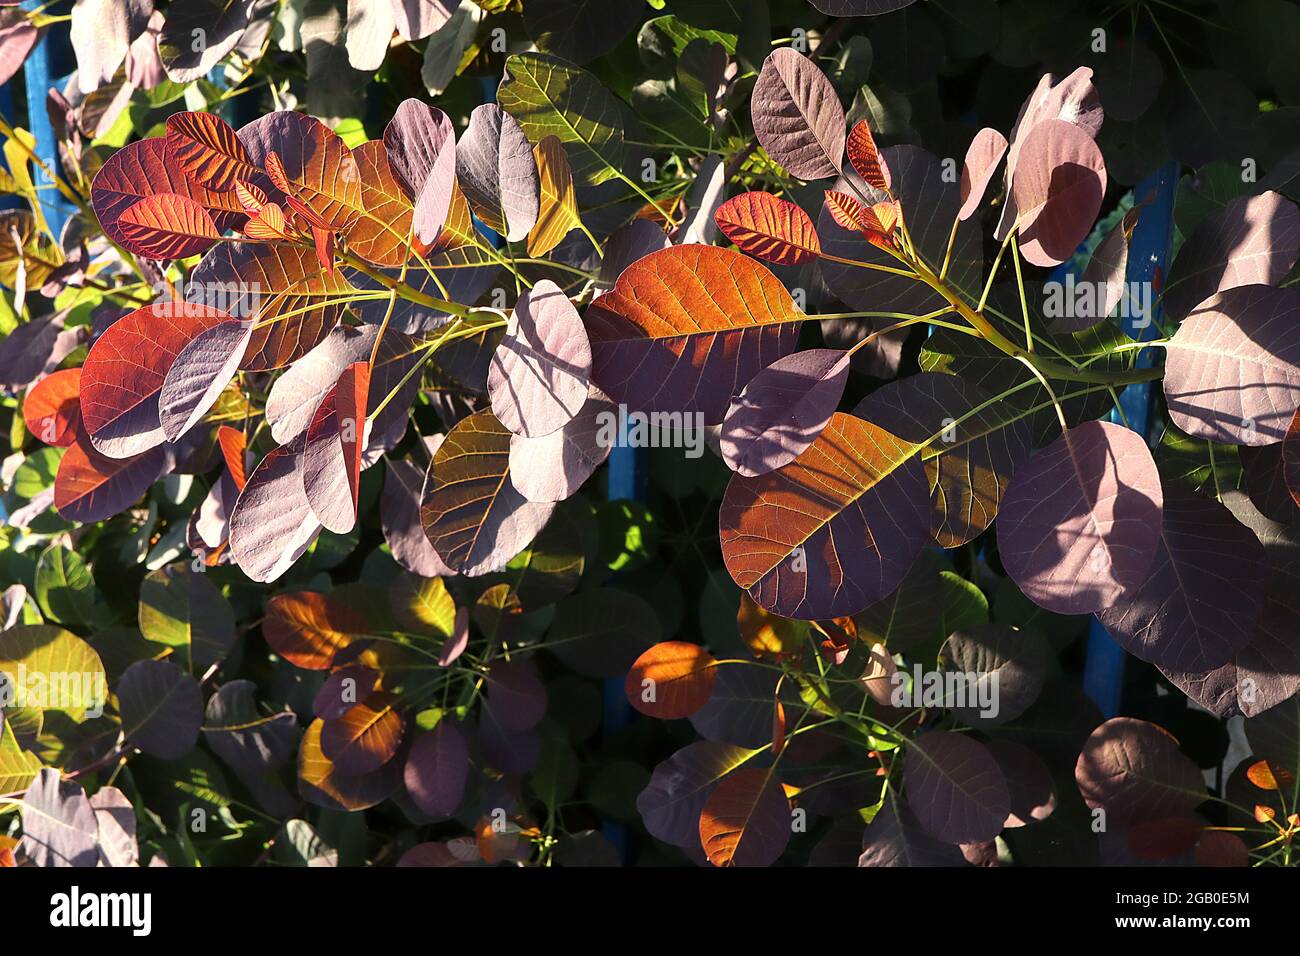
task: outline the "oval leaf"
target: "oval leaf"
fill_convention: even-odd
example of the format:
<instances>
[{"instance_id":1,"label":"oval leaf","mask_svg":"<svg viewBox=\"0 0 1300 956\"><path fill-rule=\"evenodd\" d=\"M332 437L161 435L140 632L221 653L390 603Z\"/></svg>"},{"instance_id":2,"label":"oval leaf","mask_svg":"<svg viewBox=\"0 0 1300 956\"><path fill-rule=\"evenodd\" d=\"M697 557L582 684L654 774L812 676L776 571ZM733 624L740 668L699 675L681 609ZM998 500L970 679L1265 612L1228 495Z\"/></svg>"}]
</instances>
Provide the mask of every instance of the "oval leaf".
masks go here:
<instances>
[{"instance_id":1,"label":"oval leaf","mask_svg":"<svg viewBox=\"0 0 1300 956\"><path fill-rule=\"evenodd\" d=\"M1064 614L1089 613L1121 602L1143 584L1158 550L1163 493L1155 463L1142 437L1113 423L1091 422L1067 430L1060 439L1019 465L1002 500L1002 518L996 523L999 551L1006 570L1027 597L1044 608Z\"/></svg>"},{"instance_id":2,"label":"oval leaf","mask_svg":"<svg viewBox=\"0 0 1300 956\"><path fill-rule=\"evenodd\" d=\"M421 522L438 555L456 572L473 576L498 570L532 541L551 515L555 505L527 501L510 483L509 450L511 433L489 412L480 412L463 419L451 431L433 456L421 506Z\"/></svg>"},{"instance_id":3,"label":"oval leaf","mask_svg":"<svg viewBox=\"0 0 1300 956\"><path fill-rule=\"evenodd\" d=\"M612 399L634 410L700 412L708 424L722 421L733 395L761 369L794 349L802 314L781 282L759 263L733 250L693 244L665 249L639 259L622 273L613 289L589 308L586 317L593 361L592 378Z\"/></svg>"},{"instance_id":4,"label":"oval leaf","mask_svg":"<svg viewBox=\"0 0 1300 956\"><path fill-rule=\"evenodd\" d=\"M586 402L592 361L591 350L582 321L566 294L553 282L545 278L519 296L504 335L493 356L488 375L488 388L494 414L514 434L538 438L556 431L575 417Z\"/></svg>"},{"instance_id":5,"label":"oval leaf","mask_svg":"<svg viewBox=\"0 0 1300 956\"><path fill-rule=\"evenodd\" d=\"M764 62L752 94L751 109L756 137L770 155L793 175L805 180L821 179L836 175L840 171L845 145L845 115L834 88L816 63L792 49L784 46L770 54Z\"/></svg>"},{"instance_id":6,"label":"oval leaf","mask_svg":"<svg viewBox=\"0 0 1300 956\"><path fill-rule=\"evenodd\" d=\"M625 691L630 704L642 713L662 719L676 719L688 717L706 704L712 692L716 676L716 660L698 645L679 641L668 641L654 645L635 661L625 680Z\"/></svg>"},{"instance_id":7,"label":"oval leaf","mask_svg":"<svg viewBox=\"0 0 1300 956\"><path fill-rule=\"evenodd\" d=\"M760 605L786 618L827 619L854 614L890 594L898 586L929 537L928 488L916 445L905 442L873 424L843 413L835 413L818 438L795 460L773 472L753 478L733 476L725 494L719 520L724 561L734 580Z\"/></svg>"}]
</instances>

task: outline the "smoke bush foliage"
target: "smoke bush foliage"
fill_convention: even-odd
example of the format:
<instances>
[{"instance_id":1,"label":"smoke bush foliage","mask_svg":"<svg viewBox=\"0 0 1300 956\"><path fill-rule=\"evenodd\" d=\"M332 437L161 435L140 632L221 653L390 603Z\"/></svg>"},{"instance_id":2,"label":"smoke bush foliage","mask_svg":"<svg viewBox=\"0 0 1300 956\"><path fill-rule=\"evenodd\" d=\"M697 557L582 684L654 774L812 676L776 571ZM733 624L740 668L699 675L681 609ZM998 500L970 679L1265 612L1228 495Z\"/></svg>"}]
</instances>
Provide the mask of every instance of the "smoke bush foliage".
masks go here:
<instances>
[{"instance_id":1,"label":"smoke bush foliage","mask_svg":"<svg viewBox=\"0 0 1300 956\"><path fill-rule=\"evenodd\" d=\"M57 170L29 132L5 121L3 189L26 205L0 213L0 365L11 454L3 463L0 865L608 865L622 862L600 825L636 822L629 863L973 865L1076 863L1290 864L1300 798L1300 302L1294 80L1277 45L1294 8L1255 3L1268 31L1147 6L1116 26L1085 3L931 5L857 0L745 5L743 15L695 1L362 2L303 11L262 1L224 6L109 2L72 9L75 76L45 99L59 141ZM1133 659L1124 716L1105 718L1079 687L1082 635L1094 618ZM618 436L650 462L645 501L608 501L606 461ZM2 74L13 76L50 18L5 5ZM615 679L639 715L626 730L601 729L601 681ZM1166 271L1129 254L1139 229L1177 247ZM1207 786L1240 716L1250 754ZM1147 176L1180 176L1172 220ZM1213 32L1219 57L1163 26ZM76 211L52 229L51 189ZM1156 420L1155 441L1127 426L1137 412Z\"/></svg>"}]
</instances>

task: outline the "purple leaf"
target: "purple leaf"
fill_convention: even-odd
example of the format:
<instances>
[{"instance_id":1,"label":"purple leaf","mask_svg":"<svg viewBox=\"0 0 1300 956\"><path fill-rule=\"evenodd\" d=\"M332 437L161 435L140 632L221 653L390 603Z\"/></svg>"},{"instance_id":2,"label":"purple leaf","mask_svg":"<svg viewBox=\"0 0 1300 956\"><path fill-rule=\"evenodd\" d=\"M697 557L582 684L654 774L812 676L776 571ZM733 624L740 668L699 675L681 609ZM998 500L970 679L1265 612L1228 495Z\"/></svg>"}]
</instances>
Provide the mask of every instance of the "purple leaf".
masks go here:
<instances>
[{"instance_id":1,"label":"purple leaf","mask_svg":"<svg viewBox=\"0 0 1300 956\"><path fill-rule=\"evenodd\" d=\"M207 703L203 734L208 746L243 779L255 779L278 770L287 764L293 755L298 736L297 718L288 708L272 714L263 713L256 701L256 686L250 680L235 680L222 685Z\"/></svg>"},{"instance_id":2,"label":"purple leaf","mask_svg":"<svg viewBox=\"0 0 1300 956\"><path fill-rule=\"evenodd\" d=\"M834 88L821 70L812 60L788 47L782 47L771 53L764 62L750 101L755 135L771 157L793 175L805 180L821 179L837 175L841 169L846 136L844 111Z\"/></svg>"},{"instance_id":3,"label":"purple leaf","mask_svg":"<svg viewBox=\"0 0 1300 956\"><path fill-rule=\"evenodd\" d=\"M862 835L862 850L858 860L858 867L950 867L966 865L960 849L950 843L938 840L924 830L909 807L899 799L893 791L887 791L884 803Z\"/></svg>"},{"instance_id":4,"label":"purple leaf","mask_svg":"<svg viewBox=\"0 0 1300 956\"><path fill-rule=\"evenodd\" d=\"M395 5L383 0L347 0L347 23L345 35L345 44L349 66L358 71L376 72L382 65L395 29Z\"/></svg>"},{"instance_id":5,"label":"purple leaf","mask_svg":"<svg viewBox=\"0 0 1300 956\"><path fill-rule=\"evenodd\" d=\"M1300 289L1250 285L1218 292L1200 304L1183 322L1166 348L1166 371L1163 384L1170 415L1175 424L1189 435L1227 444L1266 445L1282 441L1300 399Z\"/></svg>"},{"instance_id":6,"label":"purple leaf","mask_svg":"<svg viewBox=\"0 0 1300 956\"><path fill-rule=\"evenodd\" d=\"M313 699L312 709L315 716L327 721L339 719L356 704L365 702L378 685L381 675L376 671L362 664L350 664L333 671L323 684Z\"/></svg>"},{"instance_id":7,"label":"purple leaf","mask_svg":"<svg viewBox=\"0 0 1300 956\"><path fill-rule=\"evenodd\" d=\"M237 565L253 580L266 583L278 579L302 555L319 534L321 527L304 492L300 473L303 442L300 438L295 444L274 448L255 468L236 502L230 518L230 538L232 554Z\"/></svg>"},{"instance_id":8,"label":"purple leaf","mask_svg":"<svg viewBox=\"0 0 1300 956\"><path fill-rule=\"evenodd\" d=\"M1264 550L1250 530L1239 523L1225 506L1175 482L1165 487L1161 538L1151 570L1137 590L1118 604L1098 611L1097 617L1119 644L1139 658L1175 671L1202 672L1225 664L1250 641L1263 604L1261 581L1265 576Z\"/></svg>"},{"instance_id":9,"label":"purple leaf","mask_svg":"<svg viewBox=\"0 0 1300 956\"><path fill-rule=\"evenodd\" d=\"M420 519L420 507L425 477L425 471L409 460L388 459L383 492L380 499L380 511L383 534L395 560L404 568L423 577L451 576L455 574L439 557L424 532Z\"/></svg>"},{"instance_id":10,"label":"purple leaf","mask_svg":"<svg viewBox=\"0 0 1300 956\"><path fill-rule=\"evenodd\" d=\"M372 326L355 327L340 325L331 330L326 339L291 365L272 385L266 404L266 417L274 440L283 446L306 430L322 400L334 386L343 370L351 364L368 359L378 330Z\"/></svg>"},{"instance_id":11,"label":"purple leaf","mask_svg":"<svg viewBox=\"0 0 1300 956\"><path fill-rule=\"evenodd\" d=\"M538 734L532 731L512 732L503 727L493 717L490 711L484 711L480 717L477 740L484 762L490 767L504 774L520 775L530 772L537 764L541 755L541 740Z\"/></svg>"},{"instance_id":12,"label":"purple leaf","mask_svg":"<svg viewBox=\"0 0 1300 956\"><path fill-rule=\"evenodd\" d=\"M1006 828L1017 828L1048 818L1056 808L1057 798L1051 773L1042 760L1029 747L1007 740L996 739L987 743L986 747L997 763L1007 782L1010 799L1011 812L1004 824Z\"/></svg>"},{"instance_id":13,"label":"purple leaf","mask_svg":"<svg viewBox=\"0 0 1300 956\"><path fill-rule=\"evenodd\" d=\"M54 489L54 505L59 515L68 520L88 524L103 521L123 511L137 501L155 482L172 468L173 462L169 447L161 445L129 458L107 458L79 441L67 450L60 461Z\"/></svg>"},{"instance_id":14,"label":"purple leaf","mask_svg":"<svg viewBox=\"0 0 1300 956\"><path fill-rule=\"evenodd\" d=\"M136 832L136 820L134 808L127 797L115 787L103 786L88 800L94 812L98 827L99 865L107 867L131 867L137 865L139 853Z\"/></svg>"},{"instance_id":15,"label":"purple leaf","mask_svg":"<svg viewBox=\"0 0 1300 956\"><path fill-rule=\"evenodd\" d=\"M1181 247L1169 273L1162 300L1166 313L1180 321L1216 292L1251 284L1277 285L1286 277L1300 253L1300 208L1276 191L1253 196L1237 196L1200 222L1191 236Z\"/></svg>"},{"instance_id":16,"label":"purple leaf","mask_svg":"<svg viewBox=\"0 0 1300 956\"><path fill-rule=\"evenodd\" d=\"M616 229L606 242L598 280L599 285L607 289L612 287L623 271L635 261L671 245L670 240L661 227L652 220L637 218Z\"/></svg>"},{"instance_id":17,"label":"purple leaf","mask_svg":"<svg viewBox=\"0 0 1300 956\"><path fill-rule=\"evenodd\" d=\"M1085 743L1075 768L1075 780L1084 801L1091 809L1103 808L1112 823L1136 823L1186 814L1206 799L1205 786L1199 768L1180 751L1176 739L1154 724L1131 718L1112 718L1096 728Z\"/></svg>"},{"instance_id":18,"label":"purple leaf","mask_svg":"<svg viewBox=\"0 0 1300 956\"><path fill-rule=\"evenodd\" d=\"M734 472L749 477L767 473L792 461L817 438L838 406L848 378L850 355L846 350L812 349L794 353L779 359L755 375L733 401L723 423L720 438L722 458Z\"/></svg>"},{"instance_id":19,"label":"purple leaf","mask_svg":"<svg viewBox=\"0 0 1300 956\"><path fill-rule=\"evenodd\" d=\"M454 128L444 112L414 99L407 99L401 103L385 130L383 140L390 164L397 179L415 205L413 225L415 236L419 243L427 247L436 241L446 221L453 193L457 160Z\"/></svg>"},{"instance_id":20,"label":"purple leaf","mask_svg":"<svg viewBox=\"0 0 1300 956\"><path fill-rule=\"evenodd\" d=\"M727 744L701 740L683 747L656 767L647 786L637 797L636 806L646 828L655 838L676 846L699 849L700 845L698 824L705 802L723 777L755 756L756 751Z\"/></svg>"},{"instance_id":21,"label":"purple leaf","mask_svg":"<svg viewBox=\"0 0 1300 956\"><path fill-rule=\"evenodd\" d=\"M902 440L873 423L837 412L819 436L798 458L778 470L754 478L732 475L718 517L724 562L733 579L760 605L780 616L820 620L854 614L884 598L899 585L929 538L928 486L916 445Z\"/></svg>"},{"instance_id":22,"label":"purple leaf","mask_svg":"<svg viewBox=\"0 0 1300 956\"><path fill-rule=\"evenodd\" d=\"M1026 261L1037 266L1054 266L1071 257L1092 229L1106 191L1106 169L1100 150L1091 136L1077 125L1063 120L1046 120L1037 124L1023 141L1011 185L1018 216L1016 224L1020 232L1020 250Z\"/></svg>"},{"instance_id":23,"label":"purple leaf","mask_svg":"<svg viewBox=\"0 0 1300 956\"><path fill-rule=\"evenodd\" d=\"M704 706L689 716L690 722L700 736L708 740L719 741L746 747L759 748L771 743L773 733L773 712L776 695L778 674L758 666L727 666L718 668L712 691Z\"/></svg>"},{"instance_id":24,"label":"purple leaf","mask_svg":"<svg viewBox=\"0 0 1300 956\"><path fill-rule=\"evenodd\" d=\"M23 826L22 850L38 867L94 867L98 859L98 825L94 811L79 783L61 780L59 771L51 768L42 768L25 793L21 806Z\"/></svg>"},{"instance_id":25,"label":"purple leaf","mask_svg":"<svg viewBox=\"0 0 1300 956\"><path fill-rule=\"evenodd\" d=\"M525 239L537 219L539 211L539 177L532 148L518 121L495 104L484 104L473 109L468 127L456 149L456 175L471 207L483 222L510 242Z\"/></svg>"},{"instance_id":26,"label":"purple leaf","mask_svg":"<svg viewBox=\"0 0 1300 956\"><path fill-rule=\"evenodd\" d=\"M404 775L406 789L416 806L423 812L436 819L443 819L453 815L463 799L469 768L469 753L464 734L445 717L434 729L417 736L406 761Z\"/></svg>"},{"instance_id":27,"label":"purple leaf","mask_svg":"<svg viewBox=\"0 0 1300 956\"><path fill-rule=\"evenodd\" d=\"M1145 582L1159 544L1163 495L1154 459L1140 435L1113 423L1089 422L1068 430L1056 441L1017 467L1003 500L996 536L1005 570L1029 598L1046 609L1069 615L1093 612L1122 601Z\"/></svg>"},{"instance_id":28,"label":"purple leaf","mask_svg":"<svg viewBox=\"0 0 1300 956\"><path fill-rule=\"evenodd\" d=\"M532 438L516 434L510 438L510 479L515 489L531 502L558 502L571 497L607 458L618 439L618 409L605 394L592 384L587 400L577 415L559 429L545 436Z\"/></svg>"},{"instance_id":29,"label":"purple leaf","mask_svg":"<svg viewBox=\"0 0 1300 956\"><path fill-rule=\"evenodd\" d=\"M960 184L960 197L962 205L957 217L962 220L969 219L977 210L993 177L1007 150L1008 142L999 131L989 128L983 128L976 135L968 149L965 159Z\"/></svg>"},{"instance_id":30,"label":"purple leaf","mask_svg":"<svg viewBox=\"0 0 1300 956\"><path fill-rule=\"evenodd\" d=\"M450 20L457 8L457 0L390 0L398 36L407 41L423 39L433 33Z\"/></svg>"},{"instance_id":31,"label":"purple leaf","mask_svg":"<svg viewBox=\"0 0 1300 956\"><path fill-rule=\"evenodd\" d=\"M519 661L496 661L491 666L485 681L486 708L501 727L512 732L530 731L545 715L547 707L547 693L531 664Z\"/></svg>"},{"instance_id":32,"label":"purple leaf","mask_svg":"<svg viewBox=\"0 0 1300 956\"><path fill-rule=\"evenodd\" d=\"M1092 82L1092 69L1081 66L1058 82L1054 74L1049 73L1042 76L1035 90L1022 106L1011 135L1007 158L1006 178L1008 183L1013 182L1022 146L1027 137L1039 123L1049 120L1061 120L1077 126L1094 139L1099 132L1104 120L1104 113L1096 90ZM1015 221L1018 213L1013 192L1008 190L1003 213L995 233L995 239L1003 240Z\"/></svg>"},{"instance_id":33,"label":"purple leaf","mask_svg":"<svg viewBox=\"0 0 1300 956\"><path fill-rule=\"evenodd\" d=\"M453 631L447 638L439 652L437 662L440 667L449 667L460 657L468 646L469 638L469 609L462 607L457 610L454 618Z\"/></svg>"},{"instance_id":34,"label":"purple leaf","mask_svg":"<svg viewBox=\"0 0 1300 956\"><path fill-rule=\"evenodd\" d=\"M191 429L213 406L239 366L251 337L253 323L249 321L232 320L220 322L202 332L181 349L166 374L158 399L160 423L168 441L174 442Z\"/></svg>"},{"instance_id":35,"label":"purple leaf","mask_svg":"<svg viewBox=\"0 0 1300 956\"><path fill-rule=\"evenodd\" d=\"M1162 669L1173 683L1207 709L1224 719L1240 713L1250 718L1278 705L1300 691L1300 649L1295 642L1295 621L1300 618L1300 532L1272 521L1260 514L1244 494L1230 490L1223 495L1223 502L1238 520L1251 529L1268 556L1267 574L1263 575L1264 607L1245 647L1238 651L1232 661L1212 670L1195 674Z\"/></svg>"},{"instance_id":36,"label":"purple leaf","mask_svg":"<svg viewBox=\"0 0 1300 956\"><path fill-rule=\"evenodd\" d=\"M0 10L0 83L8 83L12 77L21 70L28 55L35 46L41 35L41 31L27 17L25 11L12 7Z\"/></svg>"},{"instance_id":37,"label":"purple leaf","mask_svg":"<svg viewBox=\"0 0 1300 956\"><path fill-rule=\"evenodd\" d=\"M198 682L168 660L141 660L131 665L123 674L116 689L125 737L128 743L155 757L171 760L179 759L189 753L196 743L203 720L203 701Z\"/></svg>"},{"instance_id":38,"label":"purple leaf","mask_svg":"<svg viewBox=\"0 0 1300 956\"><path fill-rule=\"evenodd\" d=\"M566 295L552 280L544 279L520 295L489 368L488 389L494 414L514 434L535 438L551 434L574 418L586 403L593 356L582 319Z\"/></svg>"},{"instance_id":39,"label":"purple leaf","mask_svg":"<svg viewBox=\"0 0 1300 956\"><path fill-rule=\"evenodd\" d=\"M153 7L152 0L77 0L71 12L70 38L76 58L78 86L82 94L89 94L111 81L125 59L130 44L146 30Z\"/></svg>"},{"instance_id":40,"label":"purple leaf","mask_svg":"<svg viewBox=\"0 0 1300 956\"><path fill-rule=\"evenodd\" d=\"M987 748L970 737L948 731L932 731L915 738L904 752L904 777L908 802L922 827L934 837L952 843L969 843L993 839L1001 831L1010 811L1010 796L1002 771Z\"/></svg>"},{"instance_id":41,"label":"purple leaf","mask_svg":"<svg viewBox=\"0 0 1300 956\"><path fill-rule=\"evenodd\" d=\"M977 385L959 376L937 373L923 373L883 385L860 402L853 412L907 441L920 444L930 442L929 449L936 454L923 460L931 491L931 532L936 542L946 548L957 547L973 539L992 524L1014 470L1030 454L1031 438L1028 420L1001 402L990 404L991 396Z\"/></svg>"},{"instance_id":42,"label":"purple leaf","mask_svg":"<svg viewBox=\"0 0 1300 956\"><path fill-rule=\"evenodd\" d=\"M1300 457L1300 428L1297 424L1298 419L1294 418L1284 442L1263 446L1241 446L1238 450L1245 490L1254 504L1266 517L1283 524L1300 526L1300 507L1288 484L1287 467L1295 469L1300 462L1294 460ZM1293 474L1291 483L1300 489L1300 474ZM1291 461L1287 461L1289 449Z\"/></svg>"},{"instance_id":43,"label":"purple leaf","mask_svg":"<svg viewBox=\"0 0 1300 956\"><path fill-rule=\"evenodd\" d=\"M951 634L943 644L940 654L944 669L976 677L965 684L966 702L945 699L945 704L965 723L979 727L1004 723L1016 719L1036 701L1042 688L1048 667L1048 644L1043 636L1033 631L1021 630L999 622L966 627ZM979 705L987 700L992 702L994 712L988 712Z\"/></svg>"},{"instance_id":44,"label":"purple leaf","mask_svg":"<svg viewBox=\"0 0 1300 956\"><path fill-rule=\"evenodd\" d=\"M891 12L911 5L916 0L811 0L812 6L822 12L835 17L874 16Z\"/></svg>"},{"instance_id":45,"label":"purple leaf","mask_svg":"<svg viewBox=\"0 0 1300 956\"><path fill-rule=\"evenodd\" d=\"M52 316L35 318L19 325L0 340L0 384L12 388L25 387L44 374L52 373L64 359L81 344L82 328L64 329L64 312Z\"/></svg>"},{"instance_id":46,"label":"purple leaf","mask_svg":"<svg viewBox=\"0 0 1300 956\"><path fill-rule=\"evenodd\" d=\"M351 531L356 523L357 516L348 479L347 467L341 441L340 425L335 405L338 389L332 389L319 406L306 433L301 472L304 492L316 518L328 530L341 534ZM360 421L354 423L354 429L369 432L371 423ZM369 441L369 434L356 438L363 442Z\"/></svg>"}]
</instances>

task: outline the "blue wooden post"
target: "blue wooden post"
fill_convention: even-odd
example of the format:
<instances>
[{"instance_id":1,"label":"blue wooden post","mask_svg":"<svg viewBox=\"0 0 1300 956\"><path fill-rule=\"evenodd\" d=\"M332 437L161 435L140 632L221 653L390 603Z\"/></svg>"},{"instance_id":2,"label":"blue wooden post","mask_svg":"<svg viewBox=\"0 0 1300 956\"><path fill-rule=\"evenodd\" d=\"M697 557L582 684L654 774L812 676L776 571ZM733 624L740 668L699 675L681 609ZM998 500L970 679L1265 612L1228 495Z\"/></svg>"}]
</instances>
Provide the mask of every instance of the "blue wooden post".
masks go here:
<instances>
[{"instance_id":1,"label":"blue wooden post","mask_svg":"<svg viewBox=\"0 0 1300 956\"><path fill-rule=\"evenodd\" d=\"M71 49L67 23L61 23L50 27L24 63L23 71L27 100L26 127L36 139L36 153L49 168L57 172L61 169L58 157L57 141L45 107L48 88L62 85L71 66ZM41 191L43 212L56 236L75 209L57 190L50 188ZM52 185L40 168L33 169L33 180L39 186ZM34 9L43 4L43 0L25 0L23 8Z\"/></svg>"},{"instance_id":2,"label":"blue wooden post","mask_svg":"<svg viewBox=\"0 0 1300 956\"><path fill-rule=\"evenodd\" d=\"M1154 338L1159 333L1155 321L1159 313L1153 288L1156 272L1166 275L1173 228L1173 207L1180 166L1175 162L1169 162L1137 184L1134 197L1139 204L1145 203L1134 231L1128 258L1127 280L1131 283L1142 283L1144 288L1153 289L1150 315L1128 316L1121 322L1124 331L1138 341ZM1120 712L1124 677L1125 654L1094 616L1090 622L1084 676L1084 690L1108 719ZM1129 385L1120 395L1120 405L1130 426L1151 441L1153 391L1150 383ZM1137 367L1148 368L1152 365L1151 349L1144 349L1138 353ZM1118 413L1112 412L1112 421L1119 420Z\"/></svg>"}]
</instances>

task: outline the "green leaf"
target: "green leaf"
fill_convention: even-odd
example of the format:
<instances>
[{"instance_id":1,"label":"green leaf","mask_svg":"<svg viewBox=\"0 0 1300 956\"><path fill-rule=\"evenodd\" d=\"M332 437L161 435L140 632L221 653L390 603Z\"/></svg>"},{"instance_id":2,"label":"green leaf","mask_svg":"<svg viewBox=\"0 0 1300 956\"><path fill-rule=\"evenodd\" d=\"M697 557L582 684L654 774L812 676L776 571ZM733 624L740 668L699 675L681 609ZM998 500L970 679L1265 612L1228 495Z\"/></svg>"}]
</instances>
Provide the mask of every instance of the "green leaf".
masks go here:
<instances>
[{"instance_id":1,"label":"green leaf","mask_svg":"<svg viewBox=\"0 0 1300 956\"><path fill-rule=\"evenodd\" d=\"M22 692L29 703L17 711L6 708L6 719L16 719L16 713L35 710L61 712L79 724L89 711L98 712L107 695L107 684L103 665L98 655L88 643L69 631L50 625L18 625L0 634L0 669L17 692Z\"/></svg>"},{"instance_id":2,"label":"green leaf","mask_svg":"<svg viewBox=\"0 0 1300 956\"><path fill-rule=\"evenodd\" d=\"M35 579L35 591L38 604L46 618L67 625L95 628L111 624L111 617L96 586L91 570L76 553L57 545L52 545L41 554L37 564Z\"/></svg>"},{"instance_id":3,"label":"green leaf","mask_svg":"<svg viewBox=\"0 0 1300 956\"><path fill-rule=\"evenodd\" d=\"M36 756L23 750L19 745L12 729L8 724L0 719L0 795L10 795L24 791L41 768L41 762Z\"/></svg>"},{"instance_id":4,"label":"green leaf","mask_svg":"<svg viewBox=\"0 0 1300 956\"><path fill-rule=\"evenodd\" d=\"M441 577L425 578L405 572L394 581L391 590L393 610L401 627L412 632L441 640L448 638L454 630L456 606Z\"/></svg>"},{"instance_id":5,"label":"green leaf","mask_svg":"<svg viewBox=\"0 0 1300 956\"><path fill-rule=\"evenodd\" d=\"M648 67L660 66L670 57L677 58L692 40L700 38L722 45L729 55L735 55L738 35L720 30L711 30L692 26L674 15L652 18L640 28L637 38L637 44L642 62Z\"/></svg>"},{"instance_id":6,"label":"green leaf","mask_svg":"<svg viewBox=\"0 0 1300 956\"><path fill-rule=\"evenodd\" d=\"M194 573L189 564L183 563L162 568L147 575L141 585L138 616L140 631L147 640L173 648L175 662L199 678L212 666L225 659L236 637L234 612L224 597L203 573Z\"/></svg>"},{"instance_id":7,"label":"green leaf","mask_svg":"<svg viewBox=\"0 0 1300 956\"><path fill-rule=\"evenodd\" d=\"M989 622L989 607L988 600L977 586L954 572L943 570L940 574L941 601L939 630L944 641L953 632Z\"/></svg>"},{"instance_id":8,"label":"green leaf","mask_svg":"<svg viewBox=\"0 0 1300 956\"><path fill-rule=\"evenodd\" d=\"M1240 488L1243 476L1241 461L1236 446L1221 444L1204 439L1188 436L1172 425L1167 425L1154 454L1157 466L1164 479L1184 482L1194 489L1218 498L1224 492Z\"/></svg>"},{"instance_id":9,"label":"green leaf","mask_svg":"<svg viewBox=\"0 0 1300 956\"><path fill-rule=\"evenodd\" d=\"M530 142L538 142L548 135L555 135L563 143L569 158L575 185L594 186L615 179L626 179L625 171L629 158L624 139L625 130L636 139L637 121L627 106L617 99L590 73L560 58L540 53L526 53L508 57L505 67L505 78L498 90L498 103L519 122Z\"/></svg>"}]
</instances>

